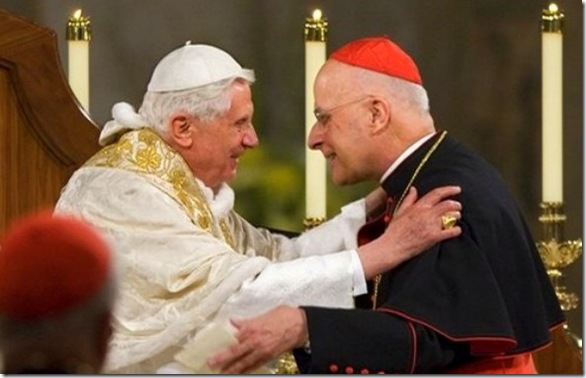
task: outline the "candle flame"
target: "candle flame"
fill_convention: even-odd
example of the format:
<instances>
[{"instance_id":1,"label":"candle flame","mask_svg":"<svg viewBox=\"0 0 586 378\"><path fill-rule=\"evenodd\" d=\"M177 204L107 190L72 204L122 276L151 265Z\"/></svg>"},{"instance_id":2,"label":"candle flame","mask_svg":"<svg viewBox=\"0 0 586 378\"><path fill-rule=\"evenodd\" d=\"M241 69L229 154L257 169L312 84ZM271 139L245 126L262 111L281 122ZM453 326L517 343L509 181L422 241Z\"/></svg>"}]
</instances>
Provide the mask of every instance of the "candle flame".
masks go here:
<instances>
[{"instance_id":1,"label":"candle flame","mask_svg":"<svg viewBox=\"0 0 586 378\"><path fill-rule=\"evenodd\" d=\"M314 21L318 21L321 20L322 16L322 11L319 9L315 9L312 14Z\"/></svg>"},{"instance_id":2,"label":"candle flame","mask_svg":"<svg viewBox=\"0 0 586 378\"><path fill-rule=\"evenodd\" d=\"M82 11L81 9L77 9L73 14L73 18L76 19L80 19L81 17Z\"/></svg>"},{"instance_id":3,"label":"candle flame","mask_svg":"<svg viewBox=\"0 0 586 378\"><path fill-rule=\"evenodd\" d=\"M558 12L558 8L557 4L553 3L550 3L548 8L551 13L556 13Z\"/></svg>"}]
</instances>

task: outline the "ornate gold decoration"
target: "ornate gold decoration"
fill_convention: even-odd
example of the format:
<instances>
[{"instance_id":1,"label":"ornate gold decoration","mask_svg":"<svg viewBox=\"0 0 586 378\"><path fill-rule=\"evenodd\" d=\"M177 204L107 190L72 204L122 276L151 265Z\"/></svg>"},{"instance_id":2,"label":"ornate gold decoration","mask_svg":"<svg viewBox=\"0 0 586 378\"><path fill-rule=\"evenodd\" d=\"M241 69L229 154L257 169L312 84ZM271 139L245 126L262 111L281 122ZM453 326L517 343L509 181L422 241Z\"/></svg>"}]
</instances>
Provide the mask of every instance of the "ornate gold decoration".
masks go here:
<instances>
[{"instance_id":1,"label":"ornate gold decoration","mask_svg":"<svg viewBox=\"0 0 586 378\"><path fill-rule=\"evenodd\" d=\"M563 33L564 18L564 14L562 10L557 6L557 4L553 2L549 4L548 8L542 10L541 32L558 33Z\"/></svg>"},{"instance_id":2,"label":"ornate gold decoration","mask_svg":"<svg viewBox=\"0 0 586 378\"><path fill-rule=\"evenodd\" d=\"M320 9L315 9L313 13L311 18L306 18L304 26L304 40L306 41L325 42L327 37L327 31L328 23L327 18L323 17L322 13Z\"/></svg>"},{"instance_id":3,"label":"ornate gold decoration","mask_svg":"<svg viewBox=\"0 0 586 378\"><path fill-rule=\"evenodd\" d=\"M318 226L324 222L325 222L325 218L319 217L306 217L303 222L304 228L306 230L308 230Z\"/></svg>"},{"instance_id":4,"label":"ornate gold decoration","mask_svg":"<svg viewBox=\"0 0 586 378\"><path fill-rule=\"evenodd\" d=\"M128 132L122 135L118 141L103 148L86 162L84 166L108 167L122 169L140 174L152 184L165 192L182 206L193 223L218 239L223 240L234 248L234 243L230 228L224 219L219 220L219 230L214 225L214 217L202 191L186 163L178 153L170 148L156 133L146 127L140 130Z\"/></svg>"},{"instance_id":5,"label":"ornate gold decoration","mask_svg":"<svg viewBox=\"0 0 586 378\"><path fill-rule=\"evenodd\" d=\"M456 225L457 221L456 217L449 215L443 215L441 218L442 229L445 230L453 227Z\"/></svg>"},{"instance_id":6,"label":"ornate gold decoration","mask_svg":"<svg viewBox=\"0 0 586 378\"><path fill-rule=\"evenodd\" d=\"M275 367L274 374L300 374L297 364L292 353L288 352L281 355L278 360Z\"/></svg>"},{"instance_id":7,"label":"ornate gold decoration","mask_svg":"<svg viewBox=\"0 0 586 378\"><path fill-rule=\"evenodd\" d=\"M543 226L543 240L536 243L540 255L552 283L561 306L562 310L567 311L577 308L579 300L576 294L569 292L563 284L563 276L562 269L573 263L582 253L582 243L581 239L565 241L563 234L563 227L566 217L563 213L563 203L559 202L544 202L539 205L543 211L539 219Z\"/></svg>"},{"instance_id":8,"label":"ornate gold decoration","mask_svg":"<svg viewBox=\"0 0 586 378\"><path fill-rule=\"evenodd\" d=\"M66 31L66 39L69 41L89 41L91 38L91 24L88 16L82 16L82 10L78 8L74 13L68 20Z\"/></svg>"}]
</instances>

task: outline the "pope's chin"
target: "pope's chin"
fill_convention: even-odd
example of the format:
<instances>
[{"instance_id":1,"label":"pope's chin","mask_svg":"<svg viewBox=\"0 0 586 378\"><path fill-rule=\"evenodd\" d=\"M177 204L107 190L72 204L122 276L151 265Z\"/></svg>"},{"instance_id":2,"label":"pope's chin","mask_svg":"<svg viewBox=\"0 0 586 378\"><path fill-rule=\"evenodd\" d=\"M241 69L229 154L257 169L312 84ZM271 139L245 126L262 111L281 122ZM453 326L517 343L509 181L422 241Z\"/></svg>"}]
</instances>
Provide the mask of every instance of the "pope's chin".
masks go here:
<instances>
[{"instance_id":1,"label":"pope's chin","mask_svg":"<svg viewBox=\"0 0 586 378\"><path fill-rule=\"evenodd\" d=\"M236 166L231 169L231 170L226 176L224 181L228 183L233 181L236 177L237 173L237 166Z\"/></svg>"},{"instance_id":2,"label":"pope's chin","mask_svg":"<svg viewBox=\"0 0 586 378\"><path fill-rule=\"evenodd\" d=\"M238 158L233 158L228 168L230 171L228 174L229 177L228 177L226 181L230 181L234 179L236 176L238 168L238 164L239 162Z\"/></svg>"}]
</instances>

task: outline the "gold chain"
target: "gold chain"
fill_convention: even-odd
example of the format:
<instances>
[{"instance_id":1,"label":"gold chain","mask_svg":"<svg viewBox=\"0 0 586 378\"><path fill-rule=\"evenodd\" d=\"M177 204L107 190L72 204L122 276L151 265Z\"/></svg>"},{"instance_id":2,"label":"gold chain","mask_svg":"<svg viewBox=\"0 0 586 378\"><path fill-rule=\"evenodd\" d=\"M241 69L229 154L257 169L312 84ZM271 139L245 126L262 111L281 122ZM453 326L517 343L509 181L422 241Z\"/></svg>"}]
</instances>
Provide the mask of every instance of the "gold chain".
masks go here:
<instances>
[{"instance_id":1,"label":"gold chain","mask_svg":"<svg viewBox=\"0 0 586 378\"><path fill-rule=\"evenodd\" d=\"M415 171L411 177L409 182L406 186L398 202L394 204L393 211L393 216L401 204L413 183L420 171L445 137L448 133L444 130L441 135L438 139L428 151L419 164ZM372 298L372 308L376 310L378 296L379 286L382 278L382 274L380 274L375 277L374 282L374 286Z\"/></svg>"}]
</instances>

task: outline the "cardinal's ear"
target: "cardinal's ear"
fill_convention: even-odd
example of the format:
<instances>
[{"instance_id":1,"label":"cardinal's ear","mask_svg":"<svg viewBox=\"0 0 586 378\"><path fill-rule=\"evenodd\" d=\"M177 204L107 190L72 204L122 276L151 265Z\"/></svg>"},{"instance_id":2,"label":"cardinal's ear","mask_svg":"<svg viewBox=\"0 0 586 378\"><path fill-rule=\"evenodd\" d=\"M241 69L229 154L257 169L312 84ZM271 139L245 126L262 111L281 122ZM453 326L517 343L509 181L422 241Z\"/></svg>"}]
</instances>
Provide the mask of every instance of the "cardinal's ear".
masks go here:
<instances>
[{"instance_id":1,"label":"cardinal's ear","mask_svg":"<svg viewBox=\"0 0 586 378\"><path fill-rule=\"evenodd\" d=\"M390 105L388 101L384 98L375 96L370 102L368 107L370 115L371 126L371 130L373 133L377 133L385 129L389 125L391 120L392 110Z\"/></svg>"}]
</instances>

